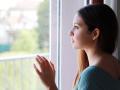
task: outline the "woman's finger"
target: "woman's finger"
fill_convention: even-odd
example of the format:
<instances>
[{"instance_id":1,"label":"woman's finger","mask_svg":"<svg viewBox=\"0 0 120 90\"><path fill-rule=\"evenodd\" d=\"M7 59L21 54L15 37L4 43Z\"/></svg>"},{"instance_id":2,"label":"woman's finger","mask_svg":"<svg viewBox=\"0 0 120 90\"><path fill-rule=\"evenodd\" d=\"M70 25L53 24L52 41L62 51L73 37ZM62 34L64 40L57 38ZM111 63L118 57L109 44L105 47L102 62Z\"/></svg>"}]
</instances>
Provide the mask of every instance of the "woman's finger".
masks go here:
<instances>
[{"instance_id":1,"label":"woman's finger","mask_svg":"<svg viewBox=\"0 0 120 90\"><path fill-rule=\"evenodd\" d=\"M44 65L45 67L46 65L44 58L38 55L37 54L38 59L42 61Z\"/></svg>"},{"instance_id":2,"label":"woman's finger","mask_svg":"<svg viewBox=\"0 0 120 90\"><path fill-rule=\"evenodd\" d=\"M42 62L43 60L44 64L44 75L47 75L51 74L53 71L51 66L47 59L45 57L41 56L38 55L39 59L40 57ZM48 74L46 74L46 73L47 73Z\"/></svg>"},{"instance_id":3,"label":"woman's finger","mask_svg":"<svg viewBox=\"0 0 120 90\"><path fill-rule=\"evenodd\" d=\"M41 76L42 75L40 71L38 69L34 63L34 67L38 75Z\"/></svg>"},{"instance_id":4,"label":"woman's finger","mask_svg":"<svg viewBox=\"0 0 120 90\"><path fill-rule=\"evenodd\" d=\"M49 63L48 60L44 57L43 57L49 65L50 66L52 71L55 73L55 69L54 64L50 61Z\"/></svg>"},{"instance_id":5,"label":"woman's finger","mask_svg":"<svg viewBox=\"0 0 120 90\"><path fill-rule=\"evenodd\" d=\"M46 84L46 79L43 74L39 71L35 64L34 63L34 67L38 75L42 81L42 82Z\"/></svg>"},{"instance_id":6,"label":"woman's finger","mask_svg":"<svg viewBox=\"0 0 120 90\"><path fill-rule=\"evenodd\" d=\"M55 73L55 70L54 66L51 61L50 62L52 69L52 70L55 76L56 71Z\"/></svg>"},{"instance_id":7,"label":"woman's finger","mask_svg":"<svg viewBox=\"0 0 120 90\"><path fill-rule=\"evenodd\" d=\"M50 61L53 67L54 69L55 67L52 61Z\"/></svg>"},{"instance_id":8,"label":"woman's finger","mask_svg":"<svg viewBox=\"0 0 120 90\"><path fill-rule=\"evenodd\" d=\"M50 70L49 67L48 63L46 63L46 60L41 56L37 55L38 58L42 61L44 65L44 69L47 70L47 69Z\"/></svg>"},{"instance_id":9,"label":"woman's finger","mask_svg":"<svg viewBox=\"0 0 120 90\"><path fill-rule=\"evenodd\" d=\"M42 61L37 58L36 59L36 60L38 63L41 70L41 72L45 72L45 67L43 63L43 61Z\"/></svg>"},{"instance_id":10,"label":"woman's finger","mask_svg":"<svg viewBox=\"0 0 120 90\"><path fill-rule=\"evenodd\" d=\"M41 57L45 62L47 70L48 68L51 72L52 69L50 63L48 61L45 57L41 56Z\"/></svg>"}]
</instances>

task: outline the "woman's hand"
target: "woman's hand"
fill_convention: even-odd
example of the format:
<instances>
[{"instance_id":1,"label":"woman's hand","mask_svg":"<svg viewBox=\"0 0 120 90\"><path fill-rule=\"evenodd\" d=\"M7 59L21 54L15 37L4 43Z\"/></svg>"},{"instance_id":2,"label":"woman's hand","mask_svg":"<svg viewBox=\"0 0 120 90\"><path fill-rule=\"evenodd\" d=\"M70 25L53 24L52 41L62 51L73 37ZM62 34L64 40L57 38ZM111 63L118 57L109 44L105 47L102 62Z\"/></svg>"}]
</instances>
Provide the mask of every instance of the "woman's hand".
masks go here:
<instances>
[{"instance_id":1,"label":"woman's hand","mask_svg":"<svg viewBox=\"0 0 120 90\"><path fill-rule=\"evenodd\" d=\"M57 88L55 82L55 71L54 64L53 63L48 61L45 57L42 56L38 56L37 55L36 60L39 65L40 69L37 68L35 64L34 63L34 67L38 75L42 81L45 85L46 86L51 90L57 90Z\"/></svg>"}]
</instances>

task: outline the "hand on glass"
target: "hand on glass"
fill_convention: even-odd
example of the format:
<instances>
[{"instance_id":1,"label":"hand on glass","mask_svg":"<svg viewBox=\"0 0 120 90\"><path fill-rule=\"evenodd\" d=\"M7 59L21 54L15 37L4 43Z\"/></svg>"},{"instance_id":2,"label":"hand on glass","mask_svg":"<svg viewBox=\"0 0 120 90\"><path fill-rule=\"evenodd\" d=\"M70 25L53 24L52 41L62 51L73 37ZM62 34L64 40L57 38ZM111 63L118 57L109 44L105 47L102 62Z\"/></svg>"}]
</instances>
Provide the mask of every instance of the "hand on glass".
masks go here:
<instances>
[{"instance_id":1,"label":"hand on glass","mask_svg":"<svg viewBox=\"0 0 120 90\"><path fill-rule=\"evenodd\" d=\"M37 66L36 68L36 66L34 63L34 67L38 75L46 87L50 89L48 90L57 90L57 88L55 82L55 69L54 65L51 61L49 62L45 57L37 55L36 60L38 64L40 69L39 70Z\"/></svg>"}]
</instances>

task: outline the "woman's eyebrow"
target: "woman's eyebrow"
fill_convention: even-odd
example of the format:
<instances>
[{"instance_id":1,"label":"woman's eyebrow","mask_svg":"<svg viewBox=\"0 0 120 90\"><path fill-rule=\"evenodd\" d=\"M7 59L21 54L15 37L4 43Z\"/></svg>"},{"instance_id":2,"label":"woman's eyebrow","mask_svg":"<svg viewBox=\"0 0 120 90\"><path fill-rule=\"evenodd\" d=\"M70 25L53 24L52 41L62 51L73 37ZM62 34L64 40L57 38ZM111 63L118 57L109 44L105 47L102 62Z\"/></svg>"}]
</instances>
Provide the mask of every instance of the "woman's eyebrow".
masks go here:
<instances>
[{"instance_id":1,"label":"woman's eyebrow","mask_svg":"<svg viewBox=\"0 0 120 90\"><path fill-rule=\"evenodd\" d=\"M80 28L80 24L76 23L74 23L74 26L79 26Z\"/></svg>"}]
</instances>

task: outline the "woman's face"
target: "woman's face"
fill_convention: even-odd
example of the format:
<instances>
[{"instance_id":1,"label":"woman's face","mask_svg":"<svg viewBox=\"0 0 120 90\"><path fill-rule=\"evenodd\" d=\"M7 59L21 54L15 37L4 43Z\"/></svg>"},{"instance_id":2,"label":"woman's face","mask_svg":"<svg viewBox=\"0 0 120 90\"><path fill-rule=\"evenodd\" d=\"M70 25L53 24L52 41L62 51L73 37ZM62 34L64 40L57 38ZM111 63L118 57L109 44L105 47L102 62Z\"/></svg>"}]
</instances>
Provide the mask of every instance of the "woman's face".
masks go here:
<instances>
[{"instance_id":1,"label":"woman's face","mask_svg":"<svg viewBox=\"0 0 120 90\"><path fill-rule=\"evenodd\" d=\"M88 47L91 46L91 45L93 42L91 35L91 34L88 30L88 28L81 16L80 16L77 14L74 16L72 29L69 34L70 34L72 45L74 48L79 49L83 49Z\"/></svg>"}]
</instances>

